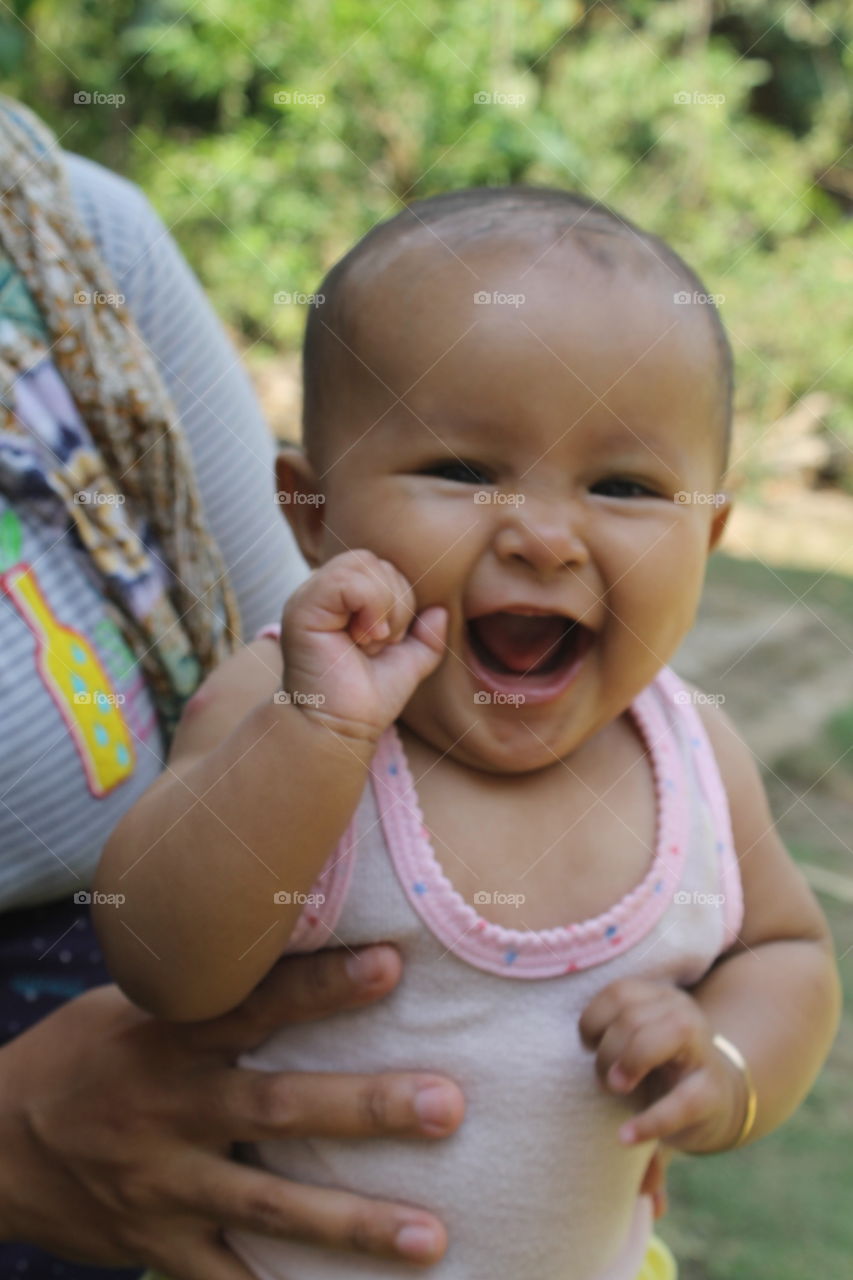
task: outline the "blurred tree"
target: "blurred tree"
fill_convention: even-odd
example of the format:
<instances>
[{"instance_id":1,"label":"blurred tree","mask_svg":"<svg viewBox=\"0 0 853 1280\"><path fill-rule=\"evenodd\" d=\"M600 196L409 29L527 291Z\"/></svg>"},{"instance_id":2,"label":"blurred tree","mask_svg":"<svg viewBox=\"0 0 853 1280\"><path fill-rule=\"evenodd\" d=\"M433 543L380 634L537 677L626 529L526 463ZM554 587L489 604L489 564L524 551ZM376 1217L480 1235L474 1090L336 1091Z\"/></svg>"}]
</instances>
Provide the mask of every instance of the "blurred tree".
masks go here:
<instances>
[{"instance_id":1,"label":"blurred tree","mask_svg":"<svg viewBox=\"0 0 853 1280\"><path fill-rule=\"evenodd\" d=\"M416 7L384 0L317 0L310 8L273 0L207 0L188 9L176 0L7 0L0 19L0 64L5 88L41 113L68 147L96 157L141 183L191 259L225 320L261 347L296 346L303 321L302 304L275 302L276 297L310 294L328 264L371 224L415 197L462 185L528 182L568 186L607 201L674 244L717 294L739 359L739 413L756 426L776 417L804 392L819 388L834 396L833 429L853 436L850 281L853 274L851 80L853 13L844 0L630 0L602 5L592 0L459 0L452 6L429 0Z\"/></svg>"}]
</instances>

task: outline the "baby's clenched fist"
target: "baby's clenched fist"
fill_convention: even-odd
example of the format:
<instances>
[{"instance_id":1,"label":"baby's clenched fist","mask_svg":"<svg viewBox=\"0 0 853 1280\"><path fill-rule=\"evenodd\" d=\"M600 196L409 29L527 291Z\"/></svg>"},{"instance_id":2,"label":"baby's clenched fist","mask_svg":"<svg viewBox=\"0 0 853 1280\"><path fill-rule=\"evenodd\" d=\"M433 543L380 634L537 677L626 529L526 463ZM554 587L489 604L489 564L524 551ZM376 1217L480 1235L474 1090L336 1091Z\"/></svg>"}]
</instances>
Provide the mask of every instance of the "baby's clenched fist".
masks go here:
<instances>
[{"instance_id":1,"label":"baby's clenched fist","mask_svg":"<svg viewBox=\"0 0 853 1280\"><path fill-rule=\"evenodd\" d=\"M375 743L388 726L396 720L421 682L436 668L444 650L448 614L443 606L428 606L419 615L412 586L392 563L361 549L339 554L317 569L289 597L282 616L281 644L284 663L283 688L291 704L342 736Z\"/></svg>"}]
</instances>

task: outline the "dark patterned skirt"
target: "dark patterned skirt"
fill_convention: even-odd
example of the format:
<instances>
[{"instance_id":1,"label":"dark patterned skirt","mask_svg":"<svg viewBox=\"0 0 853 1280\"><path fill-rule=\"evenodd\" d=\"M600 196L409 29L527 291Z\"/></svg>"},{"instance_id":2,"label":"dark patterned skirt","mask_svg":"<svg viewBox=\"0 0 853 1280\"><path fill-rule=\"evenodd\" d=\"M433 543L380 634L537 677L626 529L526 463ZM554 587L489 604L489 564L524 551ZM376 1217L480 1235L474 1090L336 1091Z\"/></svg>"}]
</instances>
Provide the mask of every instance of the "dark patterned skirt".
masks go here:
<instances>
[{"instance_id":1,"label":"dark patterned skirt","mask_svg":"<svg viewBox=\"0 0 853 1280\"><path fill-rule=\"evenodd\" d=\"M70 998L110 981L91 922L88 907L70 899L0 915L0 1044L4 1044L39 1021ZM140 1269L116 1269L64 1261L28 1244L0 1242L0 1277L4 1280L138 1280Z\"/></svg>"}]
</instances>

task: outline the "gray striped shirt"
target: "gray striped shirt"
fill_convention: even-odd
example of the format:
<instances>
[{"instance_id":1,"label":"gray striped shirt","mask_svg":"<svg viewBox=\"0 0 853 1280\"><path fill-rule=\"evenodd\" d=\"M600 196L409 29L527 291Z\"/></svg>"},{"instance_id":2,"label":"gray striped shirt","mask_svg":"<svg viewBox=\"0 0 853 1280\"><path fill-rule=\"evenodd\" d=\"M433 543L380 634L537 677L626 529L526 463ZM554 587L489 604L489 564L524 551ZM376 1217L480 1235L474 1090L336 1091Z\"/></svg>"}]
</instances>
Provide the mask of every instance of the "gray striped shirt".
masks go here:
<instances>
[{"instance_id":1,"label":"gray striped shirt","mask_svg":"<svg viewBox=\"0 0 853 1280\"><path fill-rule=\"evenodd\" d=\"M65 538L57 538L29 512L17 511L24 530L21 560L33 567L39 595L34 604L0 592L0 703L3 731L0 741L0 911L45 902L88 887L103 845L113 826L162 769L163 746L148 693L103 605L96 575ZM273 442L243 369L203 293L160 219L137 187L88 160L69 154L64 157L75 201L153 357L185 427L208 524L224 555L239 605L245 640L264 624L279 619L286 596L308 573L280 510L274 502ZM105 795L95 794L73 739L74 707L61 712L49 691L33 619L37 615L84 635L123 699L115 708L133 745L133 762L126 778ZM0 494L0 516L8 500Z\"/></svg>"}]
</instances>

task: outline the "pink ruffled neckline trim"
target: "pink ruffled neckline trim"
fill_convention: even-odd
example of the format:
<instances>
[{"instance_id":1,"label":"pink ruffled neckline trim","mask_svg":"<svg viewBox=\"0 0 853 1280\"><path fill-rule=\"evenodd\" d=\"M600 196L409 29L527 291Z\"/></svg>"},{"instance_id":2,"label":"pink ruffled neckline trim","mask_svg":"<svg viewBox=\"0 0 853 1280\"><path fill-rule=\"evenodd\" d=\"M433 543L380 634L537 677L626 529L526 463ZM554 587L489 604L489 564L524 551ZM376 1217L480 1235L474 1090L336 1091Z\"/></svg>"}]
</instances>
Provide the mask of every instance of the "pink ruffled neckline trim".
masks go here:
<instances>
[{"instance_id":1,"label":"pink ruffled neckline trim","mask_svg":"<svg viewBox=\"0 0 853 1280\"><path fill-rule=\"evenodd\" d=\"M485 919L461 897L440 867L424 821L411 771L396 727L392 726L380 741L372 765L371 778L387 843L397 875L411 905L438 939L451 951L474 966L504 976L535 978L556 976L604 962L632 947L652 929L671 902L683 872L687 841L686 781L682 762L669 726L657 704L654 682L636 698L629 709L649 750L655 782L657 817L656 851L644 878L607 911L582 921L543 930L514 930Z\"/></svg>"}]
</instances>

